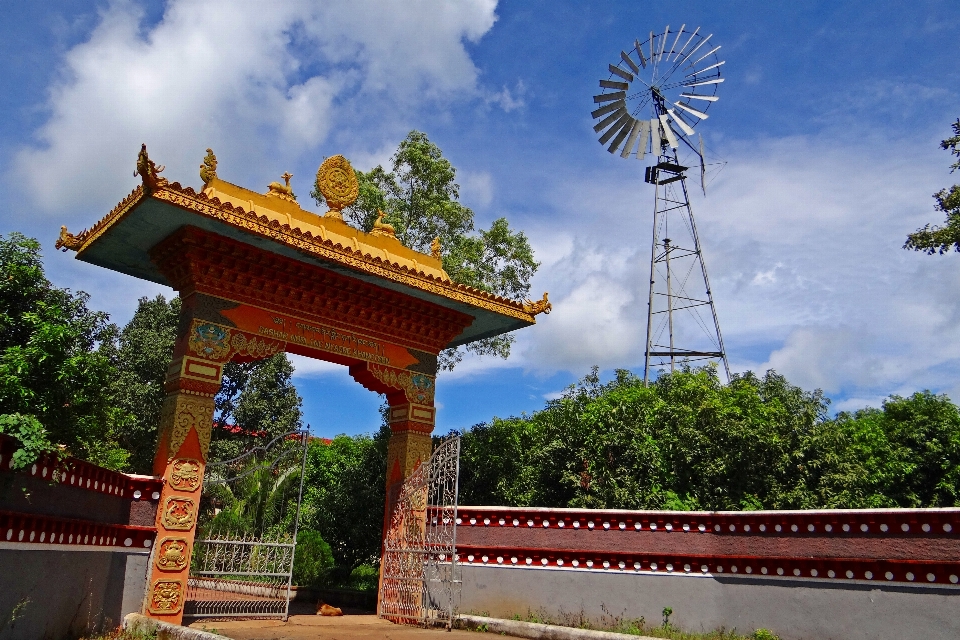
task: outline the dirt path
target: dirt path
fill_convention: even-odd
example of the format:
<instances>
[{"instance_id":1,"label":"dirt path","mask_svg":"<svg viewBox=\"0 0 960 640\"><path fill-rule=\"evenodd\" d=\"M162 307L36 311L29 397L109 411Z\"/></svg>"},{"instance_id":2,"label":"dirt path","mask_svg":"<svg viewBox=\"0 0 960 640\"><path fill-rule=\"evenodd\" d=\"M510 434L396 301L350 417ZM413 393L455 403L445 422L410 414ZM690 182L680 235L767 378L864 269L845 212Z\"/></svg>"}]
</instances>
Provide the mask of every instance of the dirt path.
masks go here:
<instances>
[{"instance_id":1,"label":"dirt path","mask_svg":"<svg viewBox=\"0 0 960 640\"><path fill-rule=\"evenodd\" d=\"M339 617L324 617L313 615L292 615L287 623L277 620L218 621L202 621L191 623L190 627L209 630L236 640L351 640L355 639L374 640L464 640L469 638L476 640L477 633L459 630L448 632L442 629L424 629L411 626L399 625L380 619L374 615L346 615Z\"/></svg>"}]
</instances>

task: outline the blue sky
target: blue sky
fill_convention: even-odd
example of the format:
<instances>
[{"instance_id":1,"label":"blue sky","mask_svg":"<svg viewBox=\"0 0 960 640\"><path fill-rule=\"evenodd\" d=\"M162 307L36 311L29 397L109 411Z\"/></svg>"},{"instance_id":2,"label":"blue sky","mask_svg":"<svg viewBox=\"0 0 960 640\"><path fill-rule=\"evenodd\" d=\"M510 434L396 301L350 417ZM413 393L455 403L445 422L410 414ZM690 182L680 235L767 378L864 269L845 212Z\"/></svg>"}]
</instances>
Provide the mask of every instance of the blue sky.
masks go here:
<instances>
[{"instance_id":1,"label":"blue sky","mask_svg":"<svg viewBox=\"0 0 960 640\"><path fill-rule=\"evenodd\" d=\"M130 319L138 297L171 291L83 264L52 249L60 225L88 228L137 184L131 172L141 141L173 180L198 186L197 168L208 145L216 151L225 180L260 189L289 169L297 193L306 193L321 158L341 152L362 170L385 162L409 129L424 130L459 170L463 203L473 208L482 227L501 215L527 233L541 262L533 292L549 291L555 311L520 333L510 360L471 360L438 379L438 432L535 409L597 364L608 377L616 367L642 370L646 272L653 193L642 180L643 163L611 157L596 141L589 114L597 80L637 36L684 24L712 32L726 62L720 99L701 128L709 152L727 162L708 193L693 200L731 366L737 371L774 368L805 388L823 388L838 410L878 404L887 395L926 388L960 398L960 256L928 257L900 250L906 234L927 222L940 222L929 194L957 180L938 144L960 113L960 7L954 2L657 3L491 2L273 2L268 10L259 2L1 2L0 56L0 234L18 230L42 239L49 275L58 285L84 290L120 324ZM307 420L319 435L370 431L378 425L379 398L358 386L337 366L295 360Z\"/></svg>"}]
</instances>

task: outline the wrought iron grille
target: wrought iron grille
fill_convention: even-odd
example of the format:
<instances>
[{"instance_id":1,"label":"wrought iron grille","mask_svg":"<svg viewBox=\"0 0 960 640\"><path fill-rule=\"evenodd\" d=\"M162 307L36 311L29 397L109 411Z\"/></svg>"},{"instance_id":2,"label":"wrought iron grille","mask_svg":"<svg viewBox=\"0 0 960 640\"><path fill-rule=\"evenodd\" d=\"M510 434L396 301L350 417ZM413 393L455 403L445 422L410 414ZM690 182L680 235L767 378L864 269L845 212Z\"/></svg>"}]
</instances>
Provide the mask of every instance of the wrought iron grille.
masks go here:
<instances>
[{"instance_id":1,"label":"wrought iron grille","mask_svg":"<svg viewBox=\"0 0 960 640\"><path fill-rule=\"evenodd\" d=\"M456 608L456 589L460 582L456 553L456 526L460 438L453 435L439 445L428 462L424 463L405 481L392 514L384 545L379 603L379 616L399 623L424 625L443 624L451 628Z\"/></svg>"},{"instance_id":2,"label":"wrought iron grille","mask_svg":"<svg viewBox=\"0 0 960 640\"><path fill-rule=\"evenodd\" d=\"M257 447L233 459L211 463L205 486L221 484L230 485L259 472L274 474L279 478L299 470L299 487L295 514L287 531L274 531L240 534L230 530L212 531L195 541L184 612L189 617L288 617L291 594L292 573L303 488L308 438L308 431L295 431L278 437L263 447Z\"/></svg>"}]
</instances>

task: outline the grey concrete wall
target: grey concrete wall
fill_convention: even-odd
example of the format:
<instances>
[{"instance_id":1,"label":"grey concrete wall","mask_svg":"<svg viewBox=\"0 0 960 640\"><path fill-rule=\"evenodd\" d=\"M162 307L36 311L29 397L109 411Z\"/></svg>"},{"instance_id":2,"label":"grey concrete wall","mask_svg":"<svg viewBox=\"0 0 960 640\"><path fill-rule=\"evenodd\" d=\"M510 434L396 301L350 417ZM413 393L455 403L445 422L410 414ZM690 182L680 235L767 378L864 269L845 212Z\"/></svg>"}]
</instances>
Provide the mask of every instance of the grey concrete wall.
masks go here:
<instances>
[{"instance_id":1,"label":"grey concrete wall","mask_svg":"<svg viewBox=\"0 0 960 640\"><path fill-rule=\"evenodd\" d=\"M920 638L931 640L960 639L960 587L917 587L849 581L842 584L807 579L800 581L778 578L744 578L507 567L463 566L459 611L508 618L516 614L541 613L556 619L584 616L598 622L605 616L645 619L649 624L660 624L663 607L673 608L672 623L689 631L710 631L721 627L751 634L757 628L768 628L785 640L860 640Z\"/></svg>"},{"instance_id":2,"label":"grey concrete wall","mask_svg":"<svg viewBox=\"0 0 960 640\"><path fill-rule=\"evenodd\" d=\"M61 545L32 545L0 542L0 640L60 640L93 629L118 626L126 614L140 611L145 587L149 554L144 551L99 550ZM27 603L16 620L9 621L10 614L19 602Z\"/></svg>"}]
</instances>

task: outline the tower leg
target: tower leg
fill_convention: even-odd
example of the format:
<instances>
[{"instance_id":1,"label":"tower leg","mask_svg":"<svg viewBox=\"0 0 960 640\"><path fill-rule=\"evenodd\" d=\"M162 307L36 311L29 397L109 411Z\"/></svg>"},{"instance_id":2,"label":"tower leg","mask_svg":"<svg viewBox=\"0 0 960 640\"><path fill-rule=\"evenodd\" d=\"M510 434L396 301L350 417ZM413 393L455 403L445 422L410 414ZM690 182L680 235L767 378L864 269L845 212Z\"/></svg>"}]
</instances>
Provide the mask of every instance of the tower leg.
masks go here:
<instances>
[{"instance_id":1,"label":"tower leg","mask_svg":"<svg viewBox=\"0 0 960 640\"><path fill-rule=\"evenodd\" d=\"M648 170L647 181L653 183L656 189L651 248L650 278L644 368L644 385L649 384L653 367L669 365L671 372L680 364L693 364L711 361L721 361L728 381L731 374L687 188L685 175L675 152L664 145L656 165ZM709 306L709 320L705 315Z\"/></svg>"}]
</instances>

